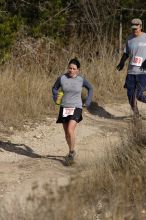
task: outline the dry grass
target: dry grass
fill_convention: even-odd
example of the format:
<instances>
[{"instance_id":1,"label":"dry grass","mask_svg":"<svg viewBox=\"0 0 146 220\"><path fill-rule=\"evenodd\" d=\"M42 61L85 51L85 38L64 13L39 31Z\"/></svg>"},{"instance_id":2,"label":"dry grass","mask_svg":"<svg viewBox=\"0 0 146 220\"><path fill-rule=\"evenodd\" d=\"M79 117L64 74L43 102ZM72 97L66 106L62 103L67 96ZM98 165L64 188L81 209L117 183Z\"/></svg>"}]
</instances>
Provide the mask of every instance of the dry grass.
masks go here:
<instances>
[{"instance_id":1,"label":"dry grass","mask_svg":"<svg viewBox=\"0 0 146 220\"><path fill-rule=\"evenodd\" d=\"M0 83L0 92L1 96L0 101L1 106L0 110L1 120L2 121L7 124L11 123L14 125L23 124L21 123L24 119L31 118L38 118L43 114L47 112L47 102L48 84L49 84L47 79L45 75L41 75L41 76L36 73L29 73L29 74L22 72L24 71L15 73L12 69L7 69L7 71L3 72L0 77L1 78Z\"/></svg>"},{"instance_id":2,"label":"dry grass","mask_svg":"<svg viewBox=\"0 0 146 220\"><path fill-rule=\"evenodd\" d=\"M46 183L41 191L45 194L39 194L39 189L33 190L33 189L22 208L17 197L12 206L15 211L9 212L8 207L1 207L1 219L10 219L49 220L60 220L64 219L69 220L80 220L84 219L89 220L93 219L98 220L142 220L142 212L145 205L143 200L145 191L143 185L145 182L145 175L143 169L144 166L141 152L142 140L135 139L138 129L134 130L139 124L133 126L132 131L130 135L121 137L121 141L119 146L112 146L110 143L105 153L105 157L97 161L89 167L84 167L84 170L79 170L79 175L74 178L67 187L57 188L57 192L54 192ZM94 89L94 102L113 100L123 95L123 81L124 75L119 76L115 69L118 58L113 48L106 50L106 46L103 47L102 54L96 55L96 49L89 53L88 45L84 48L78 40L76 45L72 44L66 51L55 46L53 42L44 42L35 43L28 41L19 45L20 50L16 50L14 56L11 61L1 68L0 81L0 102L1 106L0 113L2 122L9 125L20 126L23 121L30 119L40 119L47 114L56 110L51 97L51 87L57 77L60 73L65 71L67 63L72 57L76 56L80 59L82 66L82 72L93 85Z\"/></svg>"},{"instance_id":3,"label":"dry grass","mask_svg":"<svg viewBox=\"0 0 146 220\"><path fill-rule=\"evenodd\" d=\"M44 182L40 189L38 185L32 186L31 192L26 197L25 203L20 204L19 199L19 195L11 202L12 208L9 210L8 206L2 207L0 211L1 215L1 219L12 219L47 220L49 219L54 220L86 220L130 220L142 220L146 218L145 187L145 183L146 185L144 168L145 166L143 154L144 149L142 145L137 145L133 139L132 132L128 128L127 135L125 133L117 146L113 146L109 143L107 147L103 158L99 158L88 166L84 167L78 168L76 175L71 179L69 185L65 186L59 186L54 184L52 186Z\"/></svg>"},{"instance_id":4,"label":"dry grass","mask_svg":"<svg viewBox=\"0 0 146 220\"><path fill-rule=\"evenodd\" d=\"M66 71L67 63L72 57L77 56L81 62L82 67L81 70L82 74L93 84L94 90L94 101L103 101L105 102L123 95L123 75L119 76L115 69L118 58L112 47L106 51L105 46L100 55L95 54L96 48L94 48L93 52L88 53L89 48L85 45L79 46L81 42L77 41L76 45L72 44L68 49L63 49L58 47L52 42L45 39L36 41L31 39L20 42L14 49L14 53L10 61L0 68L0 102L1 106L0 113L0 121L6 124L10 124L14 126L18 126L25 120L30 119L41 118L47 114L54 111L55 107L52 101L51 92L51 88L57 77ZM49 104L49 110L48 107L48 102Z\"/></svg>"}]
</instances>

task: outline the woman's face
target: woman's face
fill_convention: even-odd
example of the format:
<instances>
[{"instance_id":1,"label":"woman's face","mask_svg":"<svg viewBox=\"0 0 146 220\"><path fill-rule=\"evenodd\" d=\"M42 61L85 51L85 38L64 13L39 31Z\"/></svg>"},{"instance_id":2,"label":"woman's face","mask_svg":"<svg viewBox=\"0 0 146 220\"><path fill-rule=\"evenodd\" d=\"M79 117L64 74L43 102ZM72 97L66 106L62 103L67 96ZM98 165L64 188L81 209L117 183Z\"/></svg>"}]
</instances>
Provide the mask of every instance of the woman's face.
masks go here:
<instances>
[{"instance_id":1,"label":"woman's face","mask_svg":"<svg viewBox=\"0 0 146 220\"><path fill-rule=\"evenodd\" d=\"M70 77L76 77L79 73L79 68L76 68L78 67L74 64L70 64L68 67L68 73Z\"/></svg>"}]
</instances>

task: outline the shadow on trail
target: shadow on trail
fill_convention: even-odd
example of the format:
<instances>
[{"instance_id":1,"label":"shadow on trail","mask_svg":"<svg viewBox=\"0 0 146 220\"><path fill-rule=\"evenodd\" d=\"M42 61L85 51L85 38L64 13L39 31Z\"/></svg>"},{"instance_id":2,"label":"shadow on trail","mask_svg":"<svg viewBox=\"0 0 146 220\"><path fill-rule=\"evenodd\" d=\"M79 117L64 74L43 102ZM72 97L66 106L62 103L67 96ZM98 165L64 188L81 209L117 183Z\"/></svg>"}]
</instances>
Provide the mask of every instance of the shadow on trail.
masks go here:
<instances>
[{"instance_id":1,"label":"shadow on trail","mask_svg":"<svg viewBox=\"0 0 146 220\"><path fill-rule=\"evenodd\" d=\"M21 155L26 156L32 158L41 158L53 160L61 162L64 166L65 164L64 157L62 156L46 155L40 155L36 153L29 147L24 144L15 144L8 141L7 142L5 141L0 141L0 152L7 151Z\"/></svg>"},{"instance_id":2,"label":"shadow on trail","mask_svg":"<svg viewBox=\"0 0 146 220\"><path fill-rule=\"evenodd\" d=\"M66 165L65 161L64 156L60 156L50 155L46 155L45 158L56 161L60 161L58 162L62 163L65 167Z\"/></svg>"},{"instance_id":3,"label":"shadow on trail","mask_svg":"<svg viewBox=\"0 0 146 220\"><path fill-rule=\"evenodd\" d=\"M97 116L109 119L113 119L118 120L129 118L129 116L115 116L110 113L107 111L102 107L97 104L99 103L94 102L93 101L88 109L88 112L93 115L97 115Z\"/></svg>"},{"instance_id":4,"label":"shadow on trail","mask_svg":"<svg viewBox=\"0 0 146 220\"><path fill-rule=\"evenodd\" d=\"M0 151L2 151L2 149L6 151L12 152L17 154L22 155L33 158L42 158L42 156L38 154L34 153L34 151L29 147L23 144L15 144L8 141L9 142L0 141Z\"/></svg>"}]
</instances>

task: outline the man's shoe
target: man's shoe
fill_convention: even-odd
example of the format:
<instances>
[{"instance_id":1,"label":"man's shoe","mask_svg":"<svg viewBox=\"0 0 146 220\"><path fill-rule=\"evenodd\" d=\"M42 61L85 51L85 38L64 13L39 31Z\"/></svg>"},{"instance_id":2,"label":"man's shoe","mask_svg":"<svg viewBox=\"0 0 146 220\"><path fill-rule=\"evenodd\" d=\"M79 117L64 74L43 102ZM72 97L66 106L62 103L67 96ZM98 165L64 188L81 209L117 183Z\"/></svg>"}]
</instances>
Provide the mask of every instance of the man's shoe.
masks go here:
<instances>
[{"instance_id":1,"label":"man's shoe","mask_svg":"<svg viewBox=\"0 0 146 220\"><path fill-rule=\"evenodd\" d=\"M137 106L136 106L132 108L133 112L133 117L136 118L141 118L141 115L140 114Z\"/></svg>"},{"instance_id":2,"label":"man's shoe","mask_svg":"<svg viewBox=\"0 0 146 220\"><path fill-rule=\"evenodd\" d=\"M142 116L139 112L134 112L133 117L136 118L140 119Z\"/></svg>"}]
</instances>

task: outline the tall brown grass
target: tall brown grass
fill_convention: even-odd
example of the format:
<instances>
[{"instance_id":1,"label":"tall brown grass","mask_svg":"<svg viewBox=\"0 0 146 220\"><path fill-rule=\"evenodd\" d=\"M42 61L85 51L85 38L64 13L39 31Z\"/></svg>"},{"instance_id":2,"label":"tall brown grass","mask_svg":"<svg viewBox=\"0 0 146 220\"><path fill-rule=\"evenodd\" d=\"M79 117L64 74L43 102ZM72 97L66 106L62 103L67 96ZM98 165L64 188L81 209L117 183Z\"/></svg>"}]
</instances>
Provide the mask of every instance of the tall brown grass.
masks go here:
<instances>
[{"instance_id":1,"label":"tall brown grass","mask_svg":"<svg viewBox=\"0 0 146 220\"><path fill-rule=\"evenodd\" d=\"M1 116L0 120L7 125L20 126L26 120L30 119L39 120L51 113L55 110L51 95L51 88L55 80L60 74L65 72L69 60L73 57L77 56L81 63L81 73L92 83L94 90L94 95L93 100L96 102L106 102L114 100L124 96L123 88L124 74L120 75L116 72L115 68L119 58L113 47L104 45L102 49L102 53L96 53L99 48L95 45L94 49L86 42L80 42L76 37L68 48L62 48L53 42L46 39L42 40L34 41L32 39L24 40L15 47L11 60L3 65L0 70L0 81L1 85L0 94L0 102L1 106L0 111ZM9 212L8 207L1 207L1 219L36 219L43 220L47 219L56 220L66 219L67 220L84 219L88 220L93 219L109 220L111 219L118 220L127 218L126 211L128 206L132 217L131 208L134 200L134 208L138 206L140 198L142 199L141 195L143 172L141 175L142 165L142 160L141 155L138 150L137 144L132 141L124 142L125 137L121 139L120 146L110 146L106 150L105 157L101 159L97 158L97 161L88 167L83 167L75 178L71 180L70 184L66 187L57 188L57 197L45 182L42 190L44 193L40 194L32 189L31 193L27 198L22 208L18 198L14 200L12 205L15 211ZM138 215L141 211L140 207L137 211ZM135 183L133 185L133 179L135 179Z\"/></svg>"},{"instance_id":2,"label":"tall brown grass","mask_svg":"<svg viewBox=\"0 0 146 220\"><path fill-rule=\"evenodd\" d=\"M105 102L115 98L115 97L119 98L123 93L123 82L124 74L120 76L115 69L118 59L119 59L112 46L107 51L105 45L103 48L102 53L96 54L97 47L91 49L91 45L86 45L86 42L81 42L75 38L71 44L66 48L61 48L61 46L57 46L52 40L42 39L35 41L32 39L23 40L17 44L13 50L13 54L10 60L0 68L0 102L1 106L0 111L0 121L6 124L18 125L29 118L41 118L55 109L52 99L51 90L52 85L60 74L65 72L67 67L68 61L75 56L77 56L81 63L81 72L92 84L94 88L94 101L103 101Z\"/></svg>"}]
</instances>

